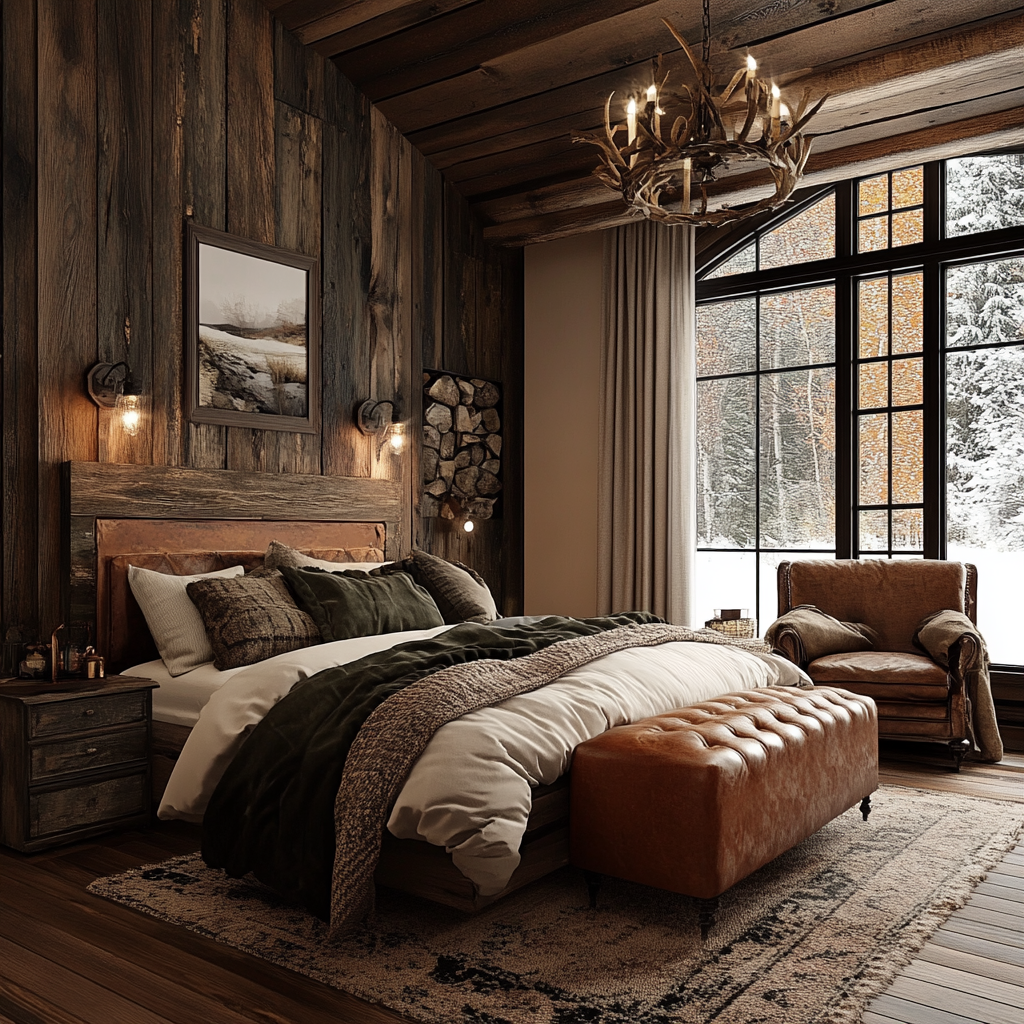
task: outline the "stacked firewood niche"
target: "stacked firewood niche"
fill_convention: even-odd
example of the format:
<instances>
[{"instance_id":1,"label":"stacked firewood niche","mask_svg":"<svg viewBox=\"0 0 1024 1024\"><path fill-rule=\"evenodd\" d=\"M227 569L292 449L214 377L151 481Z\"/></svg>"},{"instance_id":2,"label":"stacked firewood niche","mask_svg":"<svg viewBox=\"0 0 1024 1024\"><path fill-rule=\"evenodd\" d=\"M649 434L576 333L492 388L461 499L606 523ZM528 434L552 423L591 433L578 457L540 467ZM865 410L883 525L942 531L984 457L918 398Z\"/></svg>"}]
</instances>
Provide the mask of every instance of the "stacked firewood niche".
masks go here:
<instances>
[{"instance_id":1,"label":"stacked firewood niche","mask_svg":"<svg viewBox=\"0 0 1024 1024\"><path fill-rule=\"evenodd\" d=\"M449 372L424 370L423 474L424 492L421 502L421 515L427 517L489 519L497 515L501 483L502 422L500 385L480 378L464 378Z\"/></svg>"}]
</instances>

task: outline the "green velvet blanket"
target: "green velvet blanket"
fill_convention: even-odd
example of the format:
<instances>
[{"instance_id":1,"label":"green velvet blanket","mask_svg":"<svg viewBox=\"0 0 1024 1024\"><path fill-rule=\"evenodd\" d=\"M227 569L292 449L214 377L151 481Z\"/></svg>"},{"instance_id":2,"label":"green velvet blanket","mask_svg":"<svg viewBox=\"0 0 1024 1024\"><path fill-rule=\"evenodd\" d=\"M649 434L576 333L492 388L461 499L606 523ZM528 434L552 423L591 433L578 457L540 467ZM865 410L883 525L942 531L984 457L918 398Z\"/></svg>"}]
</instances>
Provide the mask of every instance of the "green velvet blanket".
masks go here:
<instances>
[{"instance_id":1,"label":"green velvet blanket","mask_svg":"<svg viewBox=\"0 0 1024 1024\"><path fill-rule=\"evenodd\" d=\"M503 627L463 623L433 639L406 643L346 665L321 672L298 684L254 729L225 773L208 806L203 823L203 856L206 863L238 878L251 872L261 881L326 920L329 916L335 844L334 806L348 751L363 721L391 695L433 673L452 666L485 659L508 660L535 653L563 640L592 635L622 626L662 621L646 613L630 613L586 620L550 617L534 624Z\"/></svg>"}]
</instances>

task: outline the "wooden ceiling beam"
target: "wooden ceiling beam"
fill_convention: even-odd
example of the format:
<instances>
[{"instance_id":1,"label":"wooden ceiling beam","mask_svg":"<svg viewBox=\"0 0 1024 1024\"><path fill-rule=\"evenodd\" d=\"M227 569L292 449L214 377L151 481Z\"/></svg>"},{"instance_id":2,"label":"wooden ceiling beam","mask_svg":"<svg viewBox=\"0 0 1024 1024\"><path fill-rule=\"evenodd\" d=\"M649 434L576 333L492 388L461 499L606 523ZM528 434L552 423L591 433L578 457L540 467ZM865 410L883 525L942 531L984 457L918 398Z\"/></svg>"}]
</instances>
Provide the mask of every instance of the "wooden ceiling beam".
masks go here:
<instances>
[{"instance_id":1,"label":"wooden ceiling beam","mask_svg":"<svg viewBox=\"0 0 1024 1024\"><path fill-rule=\"evenodd\" d=\"M1019 107L985 116L945 124L812 155L801 186L815 188L849 178L868 176L907 165L968 155L972 153L1024 145L1024 108ZM577 211L566 204L547 213L531 213L485 227L484 238L497 244L517 246L562 237L583 231L613 226L629 219L623 212L621 201L603 203L598 200ZM558 186L563 197L575 196L578 201L594 194L589 183L581 181ZM740 181L734 181L729 197L734 202L751 201L760 193L754 188L735 190ZM551 189L541 200L552 207L557 204ZM493 209L495 203L475 205L474 210Z\"/></svg>"},{"instance_id":2,"label":"wooden ceiling beam","mask_svg":"<svg viewBox=\"0 0 1024 1024\"><path fill-rule=\"evenodd\" d=\"M603 126L603 104L580 114L528 127L523 129L486 138L466 145L440 151L429 156L431 163L440 170L502 154L558 139L565 141L574 129L596 130Z\"/></svg>"},{"instance_id":3,"label":"wooden ceiling beam","mask_svg":"<svg viewBox=\"0 0 1024 1024\"><path fill-rule=\"evenodd\" d=\"M313 26L301 31L308 45L327 58L333 58L345 51L358 48L395 34L434 18L477 2L479 0L418 0L418 2L405 3L395 9L361 22L347 29L331 34L314 36Z\"/></svg>"},{"instance_id":4,"label":"wooden ceiling beam","mask_svg":"<svg viewBox=\"0 0 1024 1024\"><path fill-rule=\"evenodd\" d=\"M304 42L346 29L404 6L407 0L288 0L284 3L269 3L264 0L264 4L285 27L294 32Z\"/></svg>"},{"instance_id":5,"label":"wooden ceiling beam","mask_svg":"<svg viewBox=\"0 0 1024 1024\"><path fill-rule=\"evenodd\" d=\"M637 9L650 6L656 0L515 0L482 0L454 16L437 18L342 57L338 62L346 75L373 101L409 92L464 73L499 57L553 38L561 39L578 29L594 25L625 11L633 11L635 17L644 17Z\"/></svg>"}]
</instances>

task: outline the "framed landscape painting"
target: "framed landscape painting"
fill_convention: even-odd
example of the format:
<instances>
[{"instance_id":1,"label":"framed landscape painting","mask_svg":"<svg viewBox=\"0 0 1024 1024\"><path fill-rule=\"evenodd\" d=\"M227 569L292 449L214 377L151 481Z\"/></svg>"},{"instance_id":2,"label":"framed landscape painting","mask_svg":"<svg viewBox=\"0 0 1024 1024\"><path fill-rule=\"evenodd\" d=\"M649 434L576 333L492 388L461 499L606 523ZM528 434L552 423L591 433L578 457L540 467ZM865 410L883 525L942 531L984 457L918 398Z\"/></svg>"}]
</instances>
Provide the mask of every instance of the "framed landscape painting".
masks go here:
<instances>
[{"instance_id":1,"label":"framed landscape painting","mask_svg":"<svg viewBox=\"0 0 1024 1024\"><path fill-rule=\"evenodd\" d=\"M320 321L318 259L188 223L188 245L186 358L187 404L191 422L312 433L319 429Z\"/></svg>"}]
</instances>

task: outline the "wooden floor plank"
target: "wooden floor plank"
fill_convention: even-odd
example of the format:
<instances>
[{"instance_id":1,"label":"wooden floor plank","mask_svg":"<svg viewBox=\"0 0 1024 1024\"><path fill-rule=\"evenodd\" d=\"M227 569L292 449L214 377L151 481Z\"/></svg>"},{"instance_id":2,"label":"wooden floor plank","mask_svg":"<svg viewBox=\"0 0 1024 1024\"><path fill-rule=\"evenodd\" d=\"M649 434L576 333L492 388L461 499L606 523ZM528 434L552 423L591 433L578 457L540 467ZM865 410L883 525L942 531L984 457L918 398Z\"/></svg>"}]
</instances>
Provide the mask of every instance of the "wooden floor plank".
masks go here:
<instances>
[{"instance_id":1,"label":"wooden floor plank","mask_svg":"<svg viewBox=\"0 0 1024 1024\"><path fill-rule=\"evenodd\" d=\"M87 1005L93 1014L99 1014L110 1024L176 1024L167 1018L146 1010L127 997L120 995L48 958L37 954L14 942L0 936L0 963L4 964L4 972L12 975L24 987L37 994L45 992L47 997L59 1010L72 1016Z\"/></svg>"},{"instance_id":2,"label":"wooden floor plank","mask_svg":"<svg viewBox=\"0 0 1024 1024\"><path fill-rule=\"evenodd\" d=\"M1024 879L1017 879L1017 886L1010 882L1006 884L998 880L997 876L991 874L977 887L976 892L986 895L997 897L1006 901L1020 903L1024 903Z\"/></svg>"},{"instance_id":3,"label":"wooden floor plank","mask_svg":"<svg viewBox=\"0 0 1024 1024\"><path fill-rule=\"evenodd\" d=\"M1009 867L1001 863L990 871L987 880L993 884L1024 891L1024 868Z\"/></svg>"},{"instance_id":4,"label":"wooden floor plank","mask_svg":"<svg viewBox=\"0 0 1024 1024\"><path fill-rule=\"evenodd\" d=\"M966 935L979 937L1015 948L1024 949L1024 936L1007 929L994 925L989 920L977 921L967 917L960 911L953 915L941 926L940 930L947 930Z\"/></svg>"},{"instance_id":5,"label":"wooden floor plank","mask_svg":"<svg viewBox=\"0 0 1024 1024\"><path fill-rule=\"evenodd\" d=\"M0 1019L12 1021L16 1024L91 1024L80 1017L68 1012L21 984L16 979L4 976L5 967L0 965L0 1012L5 1015Z\"/></svg>"},{"instance_id":6,"label":"wooden floor plank","mask_svg":"<svg viewBox=\"0 0 1024 1024\"><path fill-rule=\"evenodd\" d=\"M957 915L968 919L997 926L1024 937L1024 920L1020 915L1013 913L1002 913L989 907L977 905L969 901L964 907L957 911Z\"/></svg>"},{"instance_id":7,"label":"wooden floor plank","mask_svg":"<svg viewBox=\"0 0 1024 1024\"><path fill-rule=\"evenodd\" d=\"M901 1024L978 1024L977 1019L963 1016L930 1006L926 1006L888 994L884 994L873 999L863 1017L866 1024L875 1024L868 1021L868 1013L875 1015L879 1018L877 1024L890 1024L894 1022Z\"/></svg>"},{"instance_id":8,"label":"wooden floor plank","mask_svg":"<svg viewBox=\"0 0 1024 1024\"><path fill-rule=\"evenodd\" d=\"M888 994L926 1006L944 1010L986 1024L1020 1024L1020 1013L1017 1008L967 992L954 990L934 983L904 976L899 976L888 991Z\"/></svg>"},{"instance_id":9,"label":"wooden floor plank","mask_svg":"<svg viewBox=\"0 0 1024 1024\"><path fill-rule=\"evenodd\" d=\"M965 906L977 909L983 909L1015 921L1017 927L1024 931L1024 916L1021 912L1020 905L1015 901L998 896L994 896L986 893L974 891Z\"/></svg>"},{"instance_id":10,"label":"wooden floor plank","mask_svg":"<svg viewBox=\"0 0 1024 1024\"><path fill-rule=\"evenodd\" d=\"M989 959L994 962L1024 968L1024 948L1019 948L976 936L963 934L944 927L940 927L929 940L929 945L936 945Z\"/></svg>"},{"instance_id":11,"label":"wooden floor plank","mask_svg":"<svg viewBox=\"0 0 1024 1024\"><path fill-rule=\"evenodd\" d=\"M968 991L974 995L1019 1009L1024 1009L1024 987L1018 984L1008 983L939 964L928 962L918 959L909 964L902 973L902 977L915 979L944 987L958 993ZM1017 1014L1018 1023L1024 1014Z\"/></svg>"},{"instance_id":12,"label":"wooden floor plank","mask_svg":"<svg viewBox=\"0 0 1024 1024\"><path fill-rule=\"evenodd\" d=\"M158 1015L164 1007L173 1006L176 1015L183 1014L196 1021L216 1020L221 1024L251 1024L251 1017L235 1012L221 1001L191 989L180 976L173 980L133 963L128 955L123 956L104 948L93 934L74 935L71 927L64 930L21 912L12 900L18 895L9 884L0 893L0 935L45 958L56 958L57 962L74 964L74 972L109 989L127 985L138 1005ZM288 1017L266 1014L267 1024L289 1024ZM121 952L130 954L134 943L129 943Z\"/></svg>"},{"instance_id":13,"label":"wooden floor plank","mask_svg":"<svg viewBox=\"0 0 1024 1024\"><path fill-rule=\"evenodd\" d=\"M1024 991L1024 966L1001 962L989 956L952 949L930 941L918 952L915 959L965 972L975 976L1014 985Z\"/></svg>"}]
</instances>

